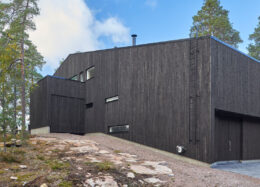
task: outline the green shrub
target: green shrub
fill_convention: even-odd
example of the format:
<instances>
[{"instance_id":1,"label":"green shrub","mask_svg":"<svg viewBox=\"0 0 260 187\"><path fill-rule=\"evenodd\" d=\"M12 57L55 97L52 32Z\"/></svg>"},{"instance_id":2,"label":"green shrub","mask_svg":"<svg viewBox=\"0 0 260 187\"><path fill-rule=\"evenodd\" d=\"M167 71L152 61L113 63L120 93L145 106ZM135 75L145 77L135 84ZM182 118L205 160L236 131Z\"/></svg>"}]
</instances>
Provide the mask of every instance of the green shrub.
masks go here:
<instances>
[{"instance_id":1,"label":"green shrub","mask_svg":"<svg viewBox=\"0 0 260 187\"><path fill-rule=\"evenodd\" d=\"M72 187L73 185L71 181L63 181L58 185L61 187Z\"/></svg>"},{"instance_id":2,"label":"green shrub","mask_svg":"<svg viewBox=\"0 0 260 187\"><path fill-rule=\"evenodd\" d=\"M46 159L45 158L43 155L37 155L37 159L42 160L42 161Z\"/></svg>"},{"instance_id":3,"label":"green shrub","mask_svg":"<svg viewBox=\"0 0 260 187\"><path fill-rule=\"evenodd\" d=\"M0 152L0 161L10 163L21 163L24 158L22 155L11 153L13 152Z\"/></svg>"},{"instance_id":4,"label":"green shrub","mask_svg":"<svg viewBox=\"0 0 260 187\"><path fill-rule=\"evenodd\" d=\"M63 162L55 160L47 160L46 163L52 170L59 170L68 169L69 167L69 163L65 162Z\"/></svg>"},{"instance_id":5,"label":"green shrub","mask_svg":"<svg viewBox=\"0 0 260 187\"><path fill-rule=\"evenodd\" d=\"M103 161L105 162L96 163L96 167L97 166L99 171L106 171L114 168L113 163L112 163L108 161Z\"/></svg>"}]
</instances>

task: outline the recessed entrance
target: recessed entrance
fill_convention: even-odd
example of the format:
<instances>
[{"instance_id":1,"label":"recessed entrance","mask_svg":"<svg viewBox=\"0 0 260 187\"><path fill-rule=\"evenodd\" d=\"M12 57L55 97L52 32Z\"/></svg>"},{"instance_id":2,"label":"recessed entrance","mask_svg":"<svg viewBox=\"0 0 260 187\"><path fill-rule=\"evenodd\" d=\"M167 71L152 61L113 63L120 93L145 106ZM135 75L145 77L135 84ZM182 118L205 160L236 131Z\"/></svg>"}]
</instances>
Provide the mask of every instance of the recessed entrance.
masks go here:
<instances>
[{"instance_id":1,"label":"recessed entrance","mask_svg":"<svg viewBox=\"0 0 260 187\"><path fill-rule=\"evenodd\" d=\"M237 117L223 116L219 116L217 115L215 119L215 155L216 161L237 160L241 160L242 158L242 130L243 132L242 125L242 119L241 119Z\"/></svg>"}]
</instances>

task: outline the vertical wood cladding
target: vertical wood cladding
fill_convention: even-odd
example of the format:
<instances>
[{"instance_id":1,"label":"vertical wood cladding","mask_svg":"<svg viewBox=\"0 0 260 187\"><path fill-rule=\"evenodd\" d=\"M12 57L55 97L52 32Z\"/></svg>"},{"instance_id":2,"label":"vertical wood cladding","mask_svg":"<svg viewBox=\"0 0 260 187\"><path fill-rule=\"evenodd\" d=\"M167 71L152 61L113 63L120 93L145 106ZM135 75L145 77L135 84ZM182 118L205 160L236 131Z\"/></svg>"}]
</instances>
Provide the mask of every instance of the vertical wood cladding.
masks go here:
<instances>
[{"instance_id":1,"label":"vertical wood cladding","mask_svg":"<svg viewBox=\"0 0 260 187\"><path fill-rule=\"evenodd\" d=\"M209 112L207 111L210 107L209 102L210 95L208 78L210 73L209 56L209 38L200 38L192 40L183 40L144 45L91 52L70 55L57 71L54 75L69 78L92 66L95 66L95 77L85 83L86 104L93 101L93 108L86 110L85 127L87 132L107 132L109 126L130 124L129 133L115 134L117 136L175 153L176 145L183 145L188 148L185 155L202 160L208 159L208 147L209 137L208 132L210 121ZM195 93L199 89L201 93L200 98L196 99L196 107L193 112L197 119L196 123L189 124L190 110L190 96L194 90L192 84L196 84ZM196 76L190 76L191 58L190 54L194 53L191 44L196 43L196 63L194 66L196 69ZM111 103L105 103L105 98L111 97L119 95L119 100ZM198 141L192 144L189 140L189 133L192 133L193 139ZM203 114L198 113L196 109L202 107L206 108L201 110Z\"/></svg>"},{"instance_id":2,"label":"vertical wood cladding","mask_svg":"<svg viewBox=\"0 0 260 187\"><path fill-rule=\"evenodd\" d=\"M46 101L48 100L47 80L48 78L49 77L45 77L45 78L39 81L37 87L36 87L31 91L30 98L30 129L34 128L38 128L48 126L48 106Z\"/></svg>"},{"instance_id":3,"label":"vertical wood cladding","mask_svg":"<svg viewBox=\"0 0 260 187\"><path fill-rule=\"evenodd\" d=\"M242 140L243 142L242 135L242 119L237 117L223 116L218 116L220 115L216 116L216 132L215 130L216 136L215 146L216 148L215 157L215 161L232 160L241 160L242 158Z\"/></svg>"},{"instance_id":4,"label":"vertical wood cladding","mask_svg":"<svg viewBox=\"0 0 260 187\"><path fill-rule=\"evenodd\" d=\"M113 135L175 153L176 145L182 145L187 148L185 156L208 162L216 161L216 153L215 144L217 139L215 123L226 124L225 120L216 120L215 109L253 116L260 117L260 83L260 64L210 37L202 37L194 39L189 39L134 46L74 54L69 56L58 69L54 75L68 79L82 72L91 67L95 66L95 77L83 83L76 81L48 78L47 94L54 94L84 99L84 132L103 132L108 133L108 126L129 125L129 132L117 133ZM252 129L258 130L258 122L247 121L243 119L243 138L252 132ZM44 119L49 120L49 110L43 107L48 116L42 119L32 110L32 127L45 123ZM30 107L38 110L36 99L44 97L44 83L40 83L42 87L32 95L33 101ZM253 154L243 152L244 158L252 158L260 153L252 146L247 148ZM243 143L243 148L258 139L246 137ZM107 104L104 99L118 95L119 100ZM51 106L51 99L48 97L48 106ZM39 101L39 105L45 104ZM38 125L37 120L41 122Z\"/></svg>"},{"instance_id":5,"label":"vertical wood cladding","mask_svg":"<svg viewBox=\"0 0 260 187\"><path fill-rule=\"evenodd\" d=\"M30 109L31 123L30 128L38 128L46 126L51 126L51 132L69 132L72 124L78 123L74 129L73 133L77 133L79 131L84 131L84 120L83 109L85 101L84 98L85 91L83 86L85 85L77 81L67 80L48 76L38 82L38 87L32 91L31 96ZM57 122L58 126L53 128L52 126L53 120ZM63 126L58 127L62 124Z\"/></svg>"},{"instance_id":6,"label":"vertical wood cladding","mask_svg":"<svg viewBox=\"0 0 260 187\"><path fill-rule=\"evenodd\" d=\"M260 63L213 39L211 41L211 46L212 82L211 80L212 88L212 103L211 107L212 113L212 120L211 125L214 130L217 123L215 117L215 109L242 115L243 121L243 130L242 134L243 138L243 149L242 154L244 159L260 158L259 151L259 142L254 132L259 133L260 120L251 123L246 121L251 117L260 118L260 98L259 100L260 92ZM212 148L214 144L214 131L212 134ZM212 150L212 153L217 152L216 150ZM251 143L254 141L255 139L255 143Z\"/></svg>"},{"instance_id":7,"label":"vertical wood cladding","mask_svg":"<svg viewBox=\"0 0 260 187\"><path fill-rule=\"evenodd\" d=\"M253 159L259 159L260 157L260 151L259 146L260 138L259 134L260 130L260 118L256 119L250 119L246 118L248 119L244 119L243 124L243 158L244 160Z\"/></svg>"}]
</instances>

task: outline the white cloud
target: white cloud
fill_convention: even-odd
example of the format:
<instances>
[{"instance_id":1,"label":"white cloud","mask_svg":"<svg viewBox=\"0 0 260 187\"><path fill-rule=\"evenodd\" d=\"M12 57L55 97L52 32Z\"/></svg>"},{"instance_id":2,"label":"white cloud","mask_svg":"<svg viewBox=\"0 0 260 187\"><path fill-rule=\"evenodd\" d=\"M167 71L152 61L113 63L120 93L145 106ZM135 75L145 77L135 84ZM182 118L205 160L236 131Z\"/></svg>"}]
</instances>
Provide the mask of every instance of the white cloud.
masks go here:
<instances>
[{"instance_id":1,"label":"white cloud","mask_svg":"<svg viewBox=\"0 0 260 187\"><path fill-rule=\"evenodd\" d=\"M157 5L157 0L146 0L145 3L146 5L154 9Z\"/></svg>"},{"instance_id":2,"label":"white cloud","mask_svg":"<svg viewBox=\"0 0 260 187\"><path fill-rule=\"evenodd\" d=\"M86 51L99 49L102 43L99 39L102 36L110 37L114 43L129 43L129 29L121 23L119 19L115 17L109 17L102 21L97 20L89 8L84 2L84 0L40 0L39 3L41 14L35 18L35 21L37 30L30 33L30 38L36 45L41 53L45 58L47 62L46 66L50 66L52 68L56 68L62 58L66 58L68 54L78 51Z\"/></svg>"}]
</instances>

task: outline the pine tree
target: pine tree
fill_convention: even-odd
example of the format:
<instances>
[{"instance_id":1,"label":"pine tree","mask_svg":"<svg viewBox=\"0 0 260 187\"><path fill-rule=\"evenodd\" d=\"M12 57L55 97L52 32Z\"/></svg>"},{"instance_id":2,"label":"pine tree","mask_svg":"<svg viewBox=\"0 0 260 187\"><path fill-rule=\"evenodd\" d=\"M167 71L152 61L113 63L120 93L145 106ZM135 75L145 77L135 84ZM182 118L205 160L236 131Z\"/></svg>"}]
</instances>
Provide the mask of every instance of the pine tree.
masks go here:
<instances>
[{"instance_id":1,"label":"pine tree","mask_svg":"<svg viewBox=\"0 0 260 187\"><path fill-rule=\"evenodd\" d=\"M190 30L190 35L194 37L197 32L198 36L204 36L209 35L214 36L227 43L235 47L238 47L238 43L241 43L242 41L239 35L239 32L234 29L233 29L232 25L229 20L228 13L229 15L229 11L224 9L223 8L220 4L220 0L205 0L201 10L198 11L197 15L193 16L193 25Z\"/></svg>"},{"instance_id":2,"label":"pine tree","mask_svg":"<svg viewBox=\"0 0 260 187\"><path fill-rule=\"evenodd\" d=\"M259 60L260 60L260 15L258 18L258 24L254 31L254 33L249 36L249 40L252 40L254 43L249 44L248 48L247 48L249 52L249 55Z\"/></svg>"},{"instance_id":3,"label":"pine tree","mask_svg":"<svg viewBox=\"0 0 260 187\"><path fill-rule=\"evenodd\" d=\"M5 69L0 67L0 77L6 77L7 75L10 77L7 81L12 87L8 90L8 94L12 97L13 104L9 104L8 106L12 106L12 121L10 121L11 128L16 128L21 118L22 133L22 137L24 136L24 132L26 127L25 121L26 113L28 113L29 100L30 90L29 88L34 85L41 76L37 71L37 69L41 68L44 63L43 57L41 55L37 50L36 46L30 41L27 31L30 30L34 30L35 26L32 20L34 16L39 15L39 10L37 4L37 0L11 0L7 3L0 2L0 54L7 55L7 48L13 45L17 48L12 48L13 55L14 59L7 61L0 58L0 65L4 64ZM20 101L18 98L17 95L21 95Z\"/></svg>"}]
</instances>

